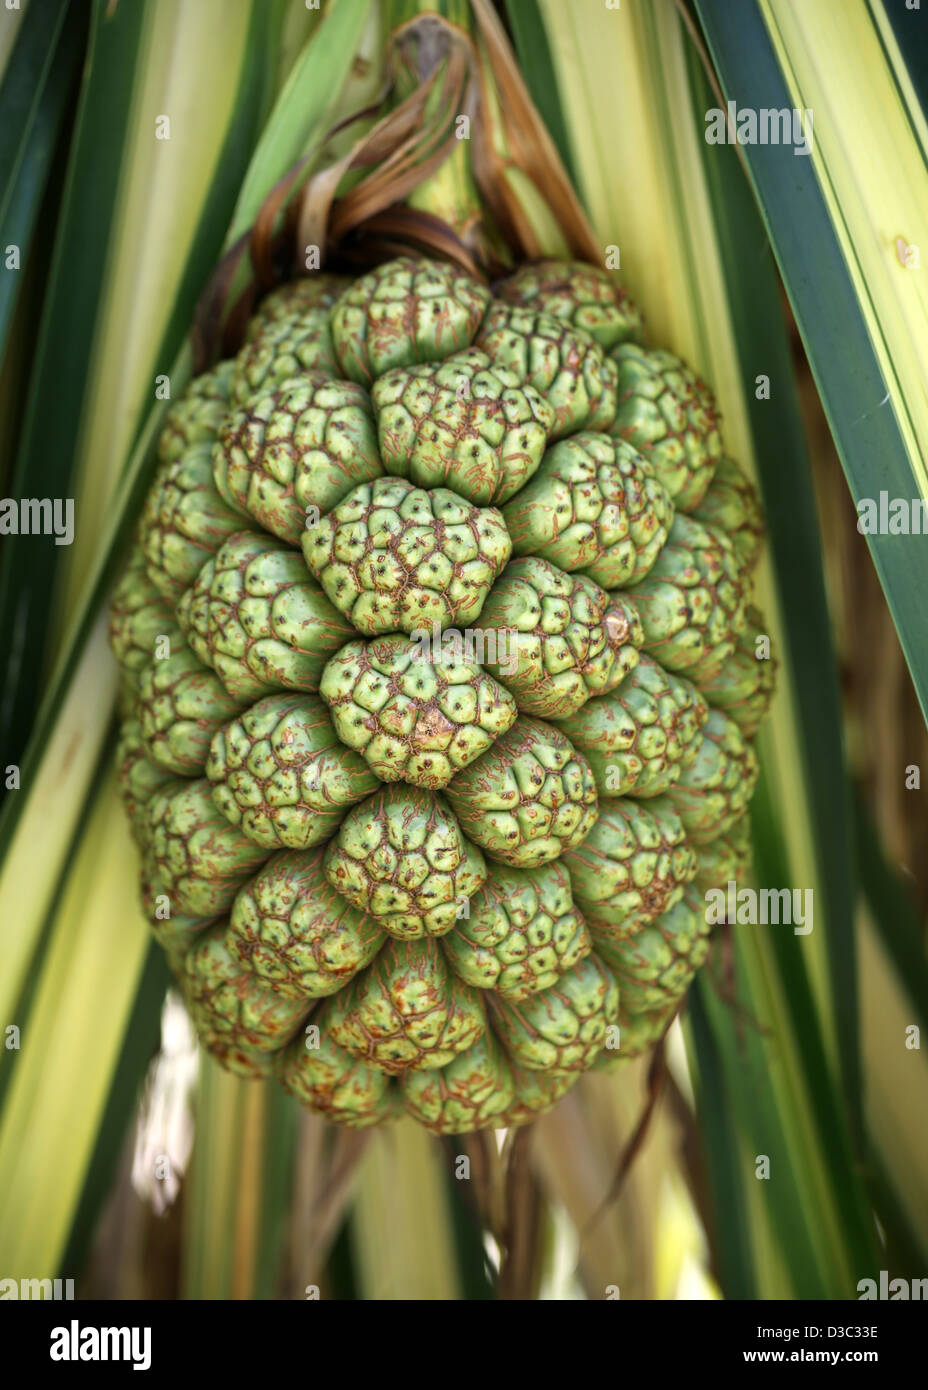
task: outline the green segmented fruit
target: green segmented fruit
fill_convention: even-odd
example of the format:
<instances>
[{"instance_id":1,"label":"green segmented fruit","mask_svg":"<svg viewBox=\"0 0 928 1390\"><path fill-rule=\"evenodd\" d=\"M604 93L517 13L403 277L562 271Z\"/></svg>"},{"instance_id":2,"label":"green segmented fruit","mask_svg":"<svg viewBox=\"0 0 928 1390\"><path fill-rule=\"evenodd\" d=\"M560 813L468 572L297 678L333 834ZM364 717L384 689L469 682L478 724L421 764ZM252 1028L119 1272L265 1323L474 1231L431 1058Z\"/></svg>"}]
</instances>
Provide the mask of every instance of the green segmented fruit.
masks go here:
<instances>
[{"instance_id":1,"label":"green segmented fruit","mask_svg":"<svg viewBox=\"0 0 928 1390\"><path fill-rule=\"evenodd\" d=\"M178 459L192 445L203 442L212 443L221 424L228 412L235 364L225 360L193 379L179 399L168 411L158 445L158 458L161 465L166 466Z\"/></svg>"},{"instance_id":2,"label":"green segmented fruit","mask_svg":"<svg viewBox=\"0 0 928 1390\"><path fill-rule=\"evenodd\" d=\"M613 978L596 955L592 953L563 975L556 984L515 1004L500 996L492 995L493 1027L510 1059L520 1068L550 1072L584 1070L591 1066L604 1044L607 1028L614 1023L618 1013L619 991Z\"/></svg>"},{"instance_id":3,"label":"green segmented fruit","mask_svg":"<svg viewBox=\"0 0 928 1390\"><path fill-rule=\"evenodd\" d=\"M599 818L580 848L565 852L565 863L569 873L575 900L589 926L618 940L637 931L646 922L660 915L682 897L684 886L696 873L696 856L686 838L681 819L663 797L641 804L628 797L601 803Z\"/></svg>"},{"instance_id":4,"label":"green segmented fruit","mask_svg":"<svg viewBox=\"0 0 928 1390\"><path fill-rule=\"evenodd\" d=\"M770 650L770 637L763 630L764 620L757 608L749 607L746 611L746 624L737 637L734 651L720 670L710 679L704 681L702 687L706 700L736 722L746 738L752 738L767 715L775 691L777 663Z\"/></svg>"},{"instance_id":5,"label":"green segmented fruit","mask_svg":"<svg viewBox=\"0 0 928 1390\"><path fill-rule=\"evenodd\" d=\"M286 850L274 855L238 893L231 908L226 944L239 963L284 996L300 999L328 996L338 991L374 958L386 938L376 920L356 910L330 886L323 869L323 850L308 854Z\"/></svg>"},{"instance_id":6,"label":"green segmented fruit","mask_svg":"<svg viewBox=\"0 0 928 1390\"><path fill-rule=\"evenodd\" d=\"M555 862L532 869L516 869L496 864L489 865L487 879L470 900L468 914L458 922L456 930L442 939L443 952L459 977L474 986L516 1001L549 987L587 955L591 948L589 933L574 904L569 877L562 865Z\"/></svg>"},{"instance_id":7,"label":"green segmented fruit","mask_svg":"<svg viewBox=\"0 0 928 1390\"><path fill-rule=\"evenodd\" d=\"M268 856L268 850L255 845L225 819L213 804L209 782L205 779L169 783L152 797L144 847L156 866L174 910L193 916L211 916L229 909L239 887Z\"/></svg>"},{"instance_id":8,"label":"green segmented fruit","mask_svg":"<svg viewBox=\"0 0 928 1390\"><path fill-rule=\"evenodd\" d=\"M625 288L618 284L615 273L596 266L546 259L522 267L494 287L494 294L505 302L537 310L562 320L587 333L606 350L624 341L639 341L643 328L641 314Z\"/></svg>"},{"instance_id":9,"label":"green segmented fruit","mask_svg":"<svg viewBox=\"0 0 928 1390\"><path fill-rule=\"evenodd\" d=\"M759 497L754 485L744 471L730 457L724 456L719 460L711 483L693 516L705 525L726 535L731 542L740 565L747 571L754 570L761 554L766 532L764 516Z\"/></svg>"},{"instance_id":10,"label":"green segmented fruit","mask_svg":"<svg viewBox=\"0 0 928 1390\"><path fill-rule=\"evenodd\" d=\"M240 709L240 702L228 694L218 676L201 662L181 639L165 659L153 658L139 676L137 711L146 750L156 764L180 776L198 776L204 772L213 735Z\"/></svg>"},{"instance_id":11,"label":"green segmented fruit","mask_svg":"<svg viewBox=\"0 0 928 1390\"><path fill-rule=\"evenodd\" d=\"M338 301L332 317L332 329L341 370L349 379L366 384L393 368L441 360L472 344L490 297L485 286L455 266L405 257L390 262L361 277Z\"/></svg>"},{"instance_id":12,"label":"green segmented fruit","mask_svg":"<svg viewBox=\"0 0 928 1390\"><path fill-rule=\"evenodd\" d=\"M467 901L486 878L486 867L480 850L465 838L457 819L441 797L410 786L388 786L350 810L326 850L325 873L332 886L358 908L371 914L389 935L403 939L438 935L452 930Z\"/></svg>"},{"instance_id":13,"label":"green segmented fruit","mask_svg":"<svg viewBox=\"0 0 928 1390\"><path fill-rule=\"evenodd\" d=\"M666 793L697 754L700 733L710 713L704 698L688 680L668 672L649 656L643 654L630 674L616 691L591 700L570 716L559 719L557 724L587 757L600 797L652 797Z\"/></svg>"},{"instance_id":14,"label":"green segmented fruit","mask_svg":"<svg viewBox=\"0 0 928 1390\"><path fill-rule=\"evenodd\" d=\"M383 473L368 392L355 383L334 381L323 373L307 372L288 386L259 396L225 417L211 456L215 487L229 505L287 543L298 546L305 529L342 500L352 488Z\"/></svg>"},{"instance_id":15,"label":"green segmented fruit","mask_svg":"<svg viewBox=\"0 0 928 1390\"><path fill-rule=\"evenodd\" d=\"M500 1116L515 1103L515 1086L511 1070L503 1053L493 1037L486 1032L464 1052L457 1055L442 1068L411 1070L402 1073L399 1084L406 1110L427 1128L440 1135L468 1132L501 1125Z\"/></svg>"},{"instance_id":16,"label":"green segmented fruit","mask_svg":"<svg viewBox=\"0 0 928 1390\"><path fill-rule=\"evenodd\" d=\"M299 379L307 372L319 372L330 378L338 377L338 371L330 324L332 305L338 297L337 287L333 287L310 306L295 305L292 313L268 314L261 320L238 354L232 384L232 399L239 406L278 390Z\"/></svg>"},{"instance_id":17,"label":"green segmented fruit","mask_svg":"<svg viewBox=\"0 0 928 1390\"><path fill-rule=\"evenodd\" d=\"M699 846L698 873L693 883L703 895L711 890L726 890L729 882L740 882L749 869L751 860L751 828L749 815L745 812L724 832Z\"/></svg>"},{"instance_id":18,"label":"green segmented fruit","mask_svg":"<svg viewBox=\"0 0 928 1390\"><path fill-rule=\"evenodd\" d=\"M511 1072L514 1089L514 1100L510 1107L494 1118L494 1127L498 1128L528 1124L553 1107L574 1084L579 1073L567 1071L559 1072L539 1072L513 1066Z\"/></svg>"},{"instance_id":19,"label":"green segmented fruit","mask_svg":"<svg viewBox=\"0 0 928 1390\"><path fill-rule=\"evenodd\" d=\"M663 1036L677 1009L677 1002L664 1008L653 1010L627 1011L620 1002L618 1022L613 1045L608 1040L606 1047L601 1051L593 1065L595 1070L611 1072L621 1070L624 1063L637 1059L651 1050Z\"/></svg>"},{"instance_id":20,"label":"green segmented fruit","mask_svg":"<svg viewBox=\"0 0 928 1390\"><path fill-rule=\"evenodd\" d=\"M406 633L473 622L479 615L488 591L511 555L511 542L501 515L495 508L478 508L445 488L427 492L400 478L380 478L352 490L344 500L314 527L304 533L302 543L306 563L336 608L363 634L372 636L401 631Z\"/></svg>"},{"instance_id":21,"label":"green segmented fruit","mask_svg":"<svg viewBox=\"0 0 928 1390\"><path fill-rule=\"evenodd\" d=\"M388 474L405 477L422 488L447 488L478 505L501 504L518 491L537 469L556 419L554 410L535 388L501 366L494 367L485 353L471 347L443 361L393 369L373 384L372 393L383 465Z\"/></svg>"},{"instance_id":22,"label":"green segmented fruit","mask_svg":"<svg viewBox=\"0 0 928 1390\"><path fill-rule=\"evenodd\" d=\"M590 335L573 328L551 315L497 301L488 308L476 340L476 346L487 355L493 366L513 373L521 383L533 386L555 410L555 421L548 434L555 439L583 430L606 430L615 414L617 370Z\"/></svg>"},{"instance_id":23,"label":"green segmented fruit","mask_svg":"<svg viewBox=\"0 0 928 1390\"><path fill-rule=\"evenodd\" d=\"M648 460L680 511L692 512L704 498L722 454L718 412L710 389L678 358L666 351L624 342L612 350L611 357L618 368L617 405L611 431L631 444Z\"/></svg>"},{"instance_id":24,"label":"green segmented fruit","mask_svg":"<svg viewBox=\"0 0 928 1390\"><path fill-rule=\"evenodd\" d=\"M231 823L240 825L251 841L269 848L309 849L335 831L347 807L374 791L380 783L356 753L341 745L322 702L312 695L279 694L262 699L214 734L205 771L212 784L213 802Z\"/></svg>"},{"instance_id":25,"label":"green segmented fruit","mask_svg":"<svg viewBox=\"0 0 928 1390\"><path fill-rule=\"evenodd\" d=\"M140 896L143 910L151 928L153 937L164 951L173 974L182 981L185 957L192 946L207 928L215 926L221 919L220 915L194 916L173 911L170 898L156 864L149 858L144 858L140 873Z\"/></svg>"},{"instance_id":26,"label":"green segmented fruit","mask_svg":"<svg viewBox=\"0 0 928 1390\"><path fill-rule=\"evenodd\" d=\"M447 789L447 795L466 835L493 857L515 866L534 867L558 857L566 849L583 842L597 818L597 795L589 765L559 730L538 720L522 716L475 762L460 770Z\"/></svg>"},{"instance_id":27,"label":"green segmented fruit","mask_svg":"<svg viewBox=\"0 0 928 1390\"><path fill-rule=\"evenodd\" d=\"M336 1045L330 1038L322 1037L315 1046L310 1046L306 1038L299 1036L277 1055L276 1075L285 1090L311 1111L336 1124L362 1128L379 1124L392 1117L399 1107L389 1077L380 1069L366 1065Z\"/></svg>"},{"instance_id":28,"label":"green segmented fruit","mask_svg":"<svg viewBox=\"0 0 928 1390\"><path fill-rule=\"evenodd\" d=\"M260 1052L273 1052L284 1046L298 1030L310 1007L306 999L288 997L264 983L254 973L245 970L228 949L225 924L204 932L185 955L183 989L194 1019L218 1042L242 1043Z\"/></svg>"},{"instance_id":29,"label":"green segmented fruit","mask_svg":"<svg viewBox=\"0 0 928 1390\"><path fill-rule=\"evenodd\" d=\"M141 844L148 818L147 804L158 790L176 780L176 775L160 766L149 757L137 715L125 718L120 729L116 753L116 765L122 799L130 822L134 838Z\"/></svg>"},{"instance_id":30,"label":"green segmented fruit","mask_svg":"<svg viewBox=\"0 0 928 1390\"><path fill-rule=\"evenodd\" d=\"M242 529L244 518L221 498L214 485L211 459L213 447L206 442L192 446L160 473L145 505L139 528L139 543L145 559L148 576L165 600L174 606L205 563L231 535Z\"/></svg>"},{"instance_id":31,"label":"green segmented fruit","mask_svg":"<svg viewBox=\"0 0 928 1390\"><path fill-rule=\"evenodd\" d=\"M634 583L649 572L664 544L673 519L673 506L663 486L630 445L586 430L551 447L531 481L502 509L516 556L530 555L544 558L567 572L581 571L603 587L610 590Z\"/></svg>"},{"instance_id":32,"label":"green segmented fruit","mask_svg":"<svg viewBox=\"0 0 928 1390\"><path fill-rule=\"evenodd\" d=\"M177 605L177 617L190 645L203 662L212 666L231 695L243 699L257 699L281 688L316 691L326 661L352 634L351 628L315 584L298 553L282 547L277 540L245 530L232 536L203 568Z\"/></svg>"},{"instance_id":33,"label":"green segmented fruit","mask_svg":"<svg viewBox=\"0 0 928 1390\"><path fill-rule=\"evenodd\" d=\"M696 756L669 791L667 797L681 819L689 839L695 844L707 842L729 829L743 814L752 796L759 772L757 755L734 721L717 709L712 709L704 727Z\"/></svg>"},{"instance_id":34,"label":"green segmented fruit","mask_svg":"<svg viewBox=\"0 0 928 1390\"><path fill-rule=\"evenodd\" d=\"M553 719L575 712L592 696L615 688L635 666L644 636L635 607L620 594L611 596L584 575L568 575L542 558L528 557L511 561L492 589L481 614L480 630L483 635L484 665L513 693L522 712Z\"/></svg>"},{"instance_id":35,"label":"green segmented fruit","mask_svg":"<svg viewBox=\"0 0 928 1390\"><path fill-rule=\"evenodd\" d=\"M343 990L324 1003L315 1019L323 1036L329 1036L337 1045L388 1074L397 1076L410 1069L443 1067L475 1043L485 1030L486 1020L481 995L453 976L444 960L438 941L428 938L416 941L389 941L371 964Z\"/></svg>"},{"instance_id":36,"label":"green segmented fruit","mask_svg":"<svg viewBox=\"0 0 928 1390\"><path fill-rule=\"evenodd\" d=\"M645 632L644 649L667 669L685 675L699 687L715 677L730 657L746 618L744 588L729 539L684 516L676 516L664 547L647 576L635 586L632 596Z\"/></svg>"},{"instance_id":37,"label":"green segmented fruit","mask_svg":"<svg viewBox=\"0 0 928 1390\"><path fill-rule=\"evenodd\" d=\"M634 1011L625 1011L620 1007L619 1019L620 1033L620 1050L628 1058L643 1054L656 1044L664 1034L677 1009L677 1004L675 1000L665 1009Z\"/></svg>"},{"instance_id":38,"label":"green segmented fruit","mask_svg":"<svg viewBox=\"0 0 928 1390\"><path fill-rule=\"evenodd\" d=\"M136 692L140 675L155 654L155 646L159 639L181 637L172 609L149 578L140 552L135 550L113 593L110 612L109 631L110 645L128 687Z\"/></svg>"},{"instance_id":39,"label":"green segmented fruit","mask_svg":"<svg viewBox=\"0 0 928 1390\"><path fill-rule=\"evenodd\" d=\"M249 321L238 356L197 377L169 410L135 543L115 594L110 638L120 671L118 781L141 853L143 909L181 987L203 1048L237 1075L275 1079L318 1116L342 1125L375 1126L407 1113L438 1135L527 1124L557 1103L584 1069L610 1067L648 1049L673 1015L707 947L703 895L748 872L748 803L757 767L749 740L772 694L773 663L753 660L763 620L745 605L763 529L755 489L722 450L712 397L675 357L637 346L641 317L610 271L553 260L519 267L491 291L459 265L407 255L353 280L319 271L266 293ZM342 245L347 257L376 244L362 230Z\"/></svg>"},{"instance_id":40,"label":"green segmented fruit","mask_svg":"<svg viewBox=\"0 0 928 1390\"><path fill-rule=\"evenodd\" d=\"M212 1032L203 1016L190 1008L191 1018L196 1025L198 1040L211 1057L225 1070L244 1078L253 1080L266 1079L273 1075L277 1054L252 1047L240 1040Z\"/></svg>"},{"instance_id":41,"label":"green segmented fruit","mask_svg":"<svg viewBox=\"0 0 928 1390\"><path fill-rule=\"evenodd\" d=\"M512 695L478 665L443 646L436 647L397 634L370 642L350 642L325 666L319 692L328 706L336 732L347 748L356 749L382 782L403 781L435 791L445 787L458 771L476 759L515 722L518 711Z\"/></svg>"},{"instance_id":42,"label":"green segmented fruit","mask_svg":"<svg viewBox=\"0 0 928 1390\"><path fill-rule=\"evenodd\" d=\"M636 1012L662 1010L676 1003L682 996L708 952L708 927L705 920L704 905L698 893L691 888L658 918L648 923L632 936L617 941L592 929L597 952L617 980L624 1008Z\"/></svg>"},{"instance_id":43,"label":"green segmented fruit","mask_svg":"<svg viewBox=\"0 0 928 1390\"><path fill-rule=\"evenodd\" d=\"M245 341L252 341L271 325L286 321L298 321L315 310L329 311L352 283L350 277L315 271L306 276L285 282L273 289L261 299L248 323Z\"/></svg>"}]
</instances>

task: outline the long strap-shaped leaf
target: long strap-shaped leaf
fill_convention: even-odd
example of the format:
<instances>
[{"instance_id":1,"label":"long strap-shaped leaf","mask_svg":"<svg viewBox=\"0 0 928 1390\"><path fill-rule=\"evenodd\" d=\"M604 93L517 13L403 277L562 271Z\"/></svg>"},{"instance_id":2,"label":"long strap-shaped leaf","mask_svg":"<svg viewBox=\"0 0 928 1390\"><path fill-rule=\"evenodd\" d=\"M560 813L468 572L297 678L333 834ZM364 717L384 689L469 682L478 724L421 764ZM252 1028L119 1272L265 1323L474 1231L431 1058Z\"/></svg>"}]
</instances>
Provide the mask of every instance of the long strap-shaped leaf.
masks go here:
<instances>
[{"instance_id":1,"label":"long strap-shaped leaf","mask_svg":"<svg viewBox=\"0 0 928 1390\"><path fill-rule=\"evenodd\" d=\"M84 44L87 26L79 7L54 0L33 0L21 29L7 81L0 86L0 247L6 257L11 247L18 248L21 270L27 262L30 243ZM0 278L0 352L4 347L22 275L6 267Z\"/></svg>"},{"instance_id":2,"label":"long strap-shaped leaf","mask_svg":"<svg viewBox=\"0 0 928 1390\"><path fill-rule=\"evenodd\" d=\"M134 856L111 773L106 776L63 885L57 921L25 1006L5 1016L20 1027L20 1049L3 1053L3 1103L0 1112L0 1177L5 1194L0 1217L0 1249L10 1268L57 1272L93 1153L114 1073L118 1066L149 944L141 911L135 904ZM147 1049L153 1037L141 1040Z\"/></svg>"},{"instance_id":3,"label":"long strap-shaped leaf","mask_svg":"<svg viewBox=\"0 0 928 1390\"><path fill-rule=\"evenodd\" d=\"M881 0L744 0L736 6L721 0L696 0L727 98L741 108L812 112L804 121L811 134L811 152L800 156L773 144L744 144L743 151L855 503L902 500L908 519L877 516L878 531L865 533L926 718L928 714L928 526L921 515L919 534L910 533L920 501L928 501L928 283L921 261L928 253L928 180L926 123ZM910 43L924 45L924 18L912 11Z\"/></svg>"},{"instance_id":4,"label":"long strap-shaped leaf","mask_svg":"<svg viewBox=\"0 0 928 1390\"><path fill-rule=\"evenodd\" d=\"M12 491L19 498L75 498L73 544L61 546L49 535L22 534L5 537L0 565L0 629L11 632L27 629L31 641L4 643L0 676L11 696L3 708L2 736L8 759L19 762L51 655L41 647L52 614L59 608L58 640L78 609L88 575L95 569L114 490L141 417L155 397L155 371L165 372L171 363L157 362L157 347L177 305L167 286L181 288L193 255L214 255L229 220L229 207L208 206L213 172L232 123L238 89L264 70L258 36L249 29L253 5L234 7L231 15L215 0L190 8L171 4L94 5L88 57L62 205ZM213 244L200 215L208 208L219 229ZM240 174L250 153L250 145L238 155Z\"/></svg>"}]
</instances>

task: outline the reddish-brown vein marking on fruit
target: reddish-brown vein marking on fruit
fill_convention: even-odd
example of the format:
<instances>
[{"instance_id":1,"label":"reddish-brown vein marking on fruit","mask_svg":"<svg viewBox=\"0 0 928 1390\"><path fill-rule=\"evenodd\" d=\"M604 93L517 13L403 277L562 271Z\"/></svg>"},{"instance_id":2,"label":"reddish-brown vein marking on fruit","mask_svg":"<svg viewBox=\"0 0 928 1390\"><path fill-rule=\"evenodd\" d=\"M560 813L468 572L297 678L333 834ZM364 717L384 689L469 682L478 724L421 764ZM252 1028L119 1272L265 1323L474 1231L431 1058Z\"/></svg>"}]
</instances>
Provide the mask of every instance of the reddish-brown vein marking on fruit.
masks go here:
<instances>
[{"instance_id":1,"label":"reddish-brown vein marking on fruit","mask_svg":"<svg viewBox=\"0 0 928 1390\"><path fill-rule=\"evenodd\" d=\"M572 1039L563 1044L553 1042L542 1033L540 1028L530 1022L516 1003L510 1000L504 1001L491 992L490 1003L494 1010L501 1019L505 1019L507 1014L518 1022L529 1036L532 1041L536 1041L540 1038L556 1048L559 1054L563 1046L568 1046L573 1042L579 1042L579 1039ZM541 1004L547 1013L550 1021L555 1022L555 1013L549 996L556 993L555 986L550 989L532 996L532 1000ZM564 995L557 994L558 1000L564 1004Z\"/></svg>"},{"instance_id":2,"label":"reddish-brown vein marking on fruit","mask_svg":"<svg viewBox=\"0 0 928 1390\"><path fill-rule=\"evenodd\" d=\"M601 870L603 863L616 863L601 851L596 850L594 846L588 842L573 848L569 851L572 861L578 863L591 870ZM605 814L600 814L600 825L606 821ZM624 865L627 861L623 859L618 862Z\"/></svg>"},{"instance_id":3,"label":"reddish-brown vein marking on fruit","mask_svg":"<svg viewBox=\"0 0 928 1390\"><path fill-rule=\"evenodd\" d=\"M369 318L367 324L368 334L371 345L378 353L386 351L394 344L413 344L415 340L415 330L416 314L419 298L414 289L410 289L404 298L401 314L398 319L391 314L379 319ZM369 377L376 376L376 371L368 360L364 365ZM365 353L365 357L370 358L371 353ZM395 301L384 301L384 303L395 303Z\"/></svg>"},{"instance_id":4,"label":"reddish-brown vein marking on fruit","mask_svg":"<svg viewBox=\"0 0 928 1390\"><path fill-rule=\"evenodd\" d=\"M430 300L432 324L434 329L436 342L441 341L445 330L450 329L451 338L456 347L466 346L466 338L462 343L454 330L449 311L448 296L442 295L440 299Z\"/></svg>"}]
</instances>

